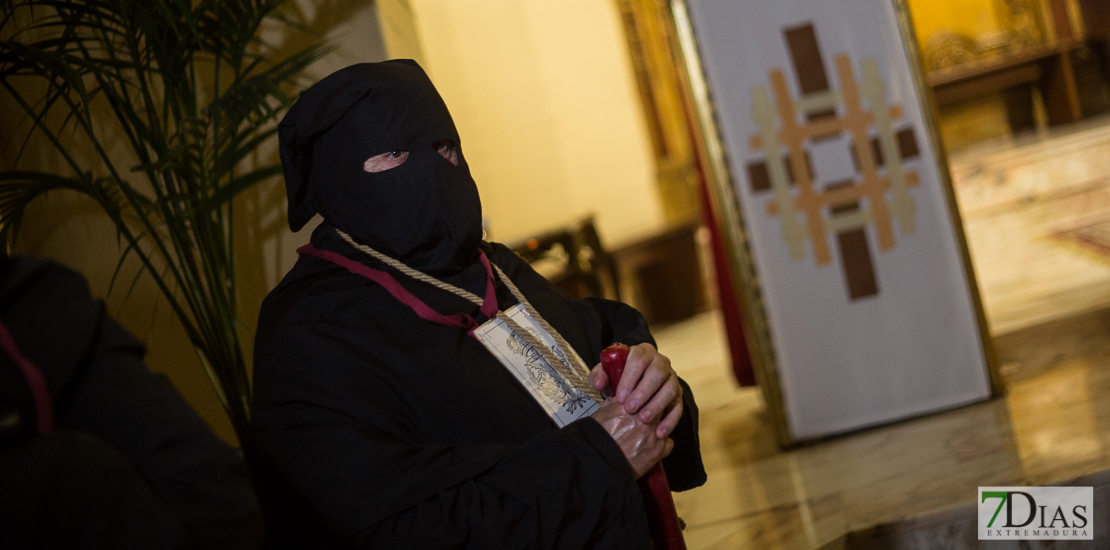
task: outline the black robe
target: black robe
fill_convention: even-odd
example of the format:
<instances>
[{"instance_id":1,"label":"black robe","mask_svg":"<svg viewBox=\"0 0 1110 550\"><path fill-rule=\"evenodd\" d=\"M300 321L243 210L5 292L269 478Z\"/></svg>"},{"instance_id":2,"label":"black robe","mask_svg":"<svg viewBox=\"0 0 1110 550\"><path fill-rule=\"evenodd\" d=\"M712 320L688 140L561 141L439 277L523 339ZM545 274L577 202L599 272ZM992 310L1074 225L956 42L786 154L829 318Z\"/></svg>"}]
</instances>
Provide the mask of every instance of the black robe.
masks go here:
<instances>
[{"instance_id":1,"label":"black robe","mask_svg":"<svg viewBox=\"0 0 1110 550\"><path fill-rule=\"evenodd\" d=\"M163 375L150 372L142 362L145 347L108 316L102 301L92 299L83 277L46 259L0 258L0 315L20 353L41 373L48 388L56 422L55 433L39 434L31 388L13 360L0 351L0 419L21 419L17 425L5 420L0 427L0 549L40 548L249 549L262 545L262 518L244 461L238 453L217 438Z\"/></svg>"},{"instance_id":2,"label":"black robe","mask_svg":"<svg viewBox=\"0 0 1110 550\"><path fill-rule=\"evenodd\" d=\"M596 421L586 418L559 429L517 380L485 347L462 330L426 322L377 284L322 259L304 255L262 305L255 350L254 405L258 450L268 470L264 503L268 510L271 546L312 546L404 549L651 548L642 499L629 466L615 441ZM589 365L597 364L600 351L609 344L653 342L644 317L627 305L600 299L573 300L501 244L482 243L481 249L500 267ZM690 388L684 384L684 415L673 435L676 447L664 462L672 489L687 490L705 483L697 435L697 410ZM477 314L477 307L444 291L391 272L400 283L442 314ZM391 271L349 246L325 223L313 233L313 244L379 269ZM498 304L503 311L517 302L501 282L497 282Z\"/></svg>"}]
</instances>

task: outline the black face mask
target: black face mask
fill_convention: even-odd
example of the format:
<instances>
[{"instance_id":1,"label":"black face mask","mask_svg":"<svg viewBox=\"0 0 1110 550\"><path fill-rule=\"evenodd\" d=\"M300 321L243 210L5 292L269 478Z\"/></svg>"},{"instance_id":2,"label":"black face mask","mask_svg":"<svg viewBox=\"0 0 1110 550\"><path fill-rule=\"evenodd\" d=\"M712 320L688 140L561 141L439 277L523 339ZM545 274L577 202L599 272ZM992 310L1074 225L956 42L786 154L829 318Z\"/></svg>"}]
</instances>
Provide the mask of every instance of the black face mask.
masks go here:
<instances>
[{"instance_id":1,"label":"black face mask","mask_svg":"<svg viewBox=\"0 0 1110 550\"><path fill-rule=\"evenodd\" d=\"M481 205L476 187L462 153L461 144L448 110L424 71L413 60L353 65L332 74L304 92L280 124L281 154L289 200L289 226L296 232L317 212L329 223L351 235L356 240L417 269L436 276L451 275L476 262L481 235ZM408 151L408 157L401 165L376 173L367 173L362 167L369 157L393 151ZM446 140L453 144L459 158L455 167L433 147Z\"/></svg>"}]
</instances>

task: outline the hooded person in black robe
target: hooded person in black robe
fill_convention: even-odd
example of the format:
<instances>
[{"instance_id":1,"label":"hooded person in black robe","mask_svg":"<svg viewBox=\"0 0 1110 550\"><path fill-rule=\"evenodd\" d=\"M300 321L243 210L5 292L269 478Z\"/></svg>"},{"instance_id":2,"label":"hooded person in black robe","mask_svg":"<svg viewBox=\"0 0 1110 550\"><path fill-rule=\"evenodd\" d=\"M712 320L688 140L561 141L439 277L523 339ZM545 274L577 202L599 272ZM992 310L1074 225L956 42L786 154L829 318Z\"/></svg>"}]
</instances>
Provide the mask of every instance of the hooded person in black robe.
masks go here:
<instances>
[{"instance_id":1,"label":"hooded person in black robe","mask_svg":"<svg viewBox=\"0 0 1110 550\"><path fill-rule=\"evenodd\" d=\"M166 376L150 372L143 363L145 347L107 314L104 303L91 297L83 276L45 259L5 257L0 258L0 548L7 550L42 549L86 549L246 550L260 547L263 541L263 519L243 457L216 436L177 392Z\"/></svg>"},{"instance_id":2,"label":"hooded person in black robe","mask_svg":"<svg viewBox=\"0 0 1110 550\"><path fill-rule=\"evenodd\" d=\"M379 284L320 257L304 254L262 305L255 347L254 410L262 498L272 547L437 548L651 548L641 494L624 450L594 415L559 428L506 367L464 329L427 322ZM442 315L470 315L480 324L487 320L472 302L399 273L341 239L338 231L412 268L481 296L488 281L479 254L501 269L588 364L597 364L600 351L612 342L655 345L643 316L625 304L594 298L575 301L537 273L505 246L482 241L480 200L451 117L431 82L414 61L358 64L334 73L304 92L280 125L281 151L289 202L289 224L296 232L317 212L324 218L311 236L311 246L390 274L405 289ZM673 451L663 461L673 490L686 490L705 483L697 435L697 408L683 381ZM502 311L518 302L499 280L495 296Z\"/></svg>"}]
</instances>

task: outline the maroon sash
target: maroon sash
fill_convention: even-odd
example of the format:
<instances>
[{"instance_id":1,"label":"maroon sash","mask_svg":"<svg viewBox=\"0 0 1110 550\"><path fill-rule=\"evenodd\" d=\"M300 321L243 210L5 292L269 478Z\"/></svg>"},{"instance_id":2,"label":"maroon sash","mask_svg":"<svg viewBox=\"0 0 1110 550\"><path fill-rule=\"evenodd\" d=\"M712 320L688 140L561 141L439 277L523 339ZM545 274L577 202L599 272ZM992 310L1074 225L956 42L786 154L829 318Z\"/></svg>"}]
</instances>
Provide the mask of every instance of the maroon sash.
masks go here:
<instances>
[{"instance_id":1,"label":"maroon sash","mask_svg":"<svg viewBox=\"0 0 1110 550\"><path fill-rule=\"evenodd\" d=\"M355 274L365 277L381 285L395 298L411 308L421 318L440 325L463 328L470 333L479 326L471 316L460 314L447 316L436 311L403 287L388 273L371 268L335 252L325 251L308 244L297 249L297 253L312 255L340 266ZM487 274L487 281L484 301L479 311L488 318L493 318L498 310L491 266L484 253L480 252L479 259Z\"/></svg>"},{"instance_id":2,"label":"maroon sash","mask_svg":"<svg viewBox=\"0 0 1110 550\"><path fill-rule=\"evenodd\" d=\"M31 391L36 410L37 424L37 430L39 434L48 434L54 432L54 413L49 388L41 372L21 353L7 327L0 320L0 347L19 368Z\"/></svg>"}]
</instances>

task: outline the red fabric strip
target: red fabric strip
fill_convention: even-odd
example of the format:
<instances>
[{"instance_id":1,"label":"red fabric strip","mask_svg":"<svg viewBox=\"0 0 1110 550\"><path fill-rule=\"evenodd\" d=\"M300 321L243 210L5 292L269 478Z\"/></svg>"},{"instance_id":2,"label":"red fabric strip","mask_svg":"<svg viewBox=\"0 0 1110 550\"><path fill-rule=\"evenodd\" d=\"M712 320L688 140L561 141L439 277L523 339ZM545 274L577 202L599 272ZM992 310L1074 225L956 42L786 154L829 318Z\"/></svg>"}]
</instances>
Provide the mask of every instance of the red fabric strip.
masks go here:
<instances>
[{"instance_id":1,"label":"red fabric strip","mask_svg":"<svg viewBox=\"0 0 1110 550\"><path fill-rule=\"evenodd\" d=\"M48 434L54 432L54 414L49 389L41 372L27 359L21 353L7 327L0 320L0 346L20 369L31 390L36 409L37 423L37 429L40 434Z\"/></svg>"},{"instance_id":2,"label":"red fabric strip","mask_svg":"<svg viewBox=\"0 0 1110 550\"><path fill-rule=\"evenodd\" d=\"M489 262L484 252L480 252L479 259L487 274L487 280L486 291L483 304L479 310L488 318L491 319L496 315L498 308L492 270Z\"/></svg>"},{"instance_id":3,"label":"red fabric strip","mask_svg":"<svg viewBox=\"0 0 1110 550\"><path fill-rule=\"evenodd\" d=\"M392 296L412 309L418 316L427 321L446 326L461 328L471 332L479 325L472 317L462 314L446 316L436 311L403 287L388 273L371 268L335 252L325 251L308 244L297 249L298 254L307 254L315 256L340 266L355 274L365 277L383 286ZM486 317L491 318L497 313L497 304L491 267L484 253L480 253L480 261L485 269L487 276L486 295L480 310Z\"/></svg>"}]
</instances>

